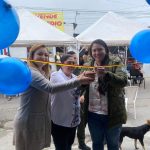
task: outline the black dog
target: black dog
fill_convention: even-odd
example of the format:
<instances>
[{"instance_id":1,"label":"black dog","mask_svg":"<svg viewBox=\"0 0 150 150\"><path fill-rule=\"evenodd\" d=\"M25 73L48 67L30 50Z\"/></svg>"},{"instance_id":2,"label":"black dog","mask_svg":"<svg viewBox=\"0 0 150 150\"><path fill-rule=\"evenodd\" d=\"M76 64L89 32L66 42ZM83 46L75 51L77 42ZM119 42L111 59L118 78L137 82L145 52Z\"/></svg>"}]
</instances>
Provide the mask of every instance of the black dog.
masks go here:
<instances>
[{"instance_id":1,"label":"black dog","mask_svg":"<svg viewBox=\"0 0 150 150\"><path fill-rule=\"evenodd\" d=\"M150 129L150 120L149 120L146 122L148 123L141 126L135 127L122 127L122 130L120 136L120 149L122 150L121 145L123 141L123 138L126 136L135 140L135 149L138 149L137 145L137 141L138 139L141 144L144 150L145 150L144 142L143 139L144 141L144 136Z\"/></svg>"}]
</instances>

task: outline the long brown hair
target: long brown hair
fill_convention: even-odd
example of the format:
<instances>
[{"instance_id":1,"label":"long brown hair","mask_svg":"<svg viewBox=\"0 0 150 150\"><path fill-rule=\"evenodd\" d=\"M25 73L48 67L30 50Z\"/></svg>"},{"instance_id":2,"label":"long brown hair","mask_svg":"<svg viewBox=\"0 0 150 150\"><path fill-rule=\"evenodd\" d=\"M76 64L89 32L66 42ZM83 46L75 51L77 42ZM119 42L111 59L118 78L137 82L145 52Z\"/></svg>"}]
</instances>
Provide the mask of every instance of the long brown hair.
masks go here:
<instances>
[{"instance_id":1,"label":"long brown hair","mask_svg":"<svg viewBox=\"0 0 150 150\"><path fill-rule=\"evenodd\" d=\"M95 61L92 55L92 48L94 44L98 44L103 46L105 48L106 54L104 60L102 61L102 65L106 64L105 63L109 58L109 49L106 43L104 43L106 42L100 39L95 39L97 40L94 40L91 44L89 48L89 53L91 57L93 60L94 61Z\"/></svg>"},{"instance_id":2,"label":"long brown hair","mask_svg":"<svg viewBox=\"0 0 150 150\"><path fill-rule=\"evenodd\" d=\"M48 50L46 46L41 44L36 44L38 45L34 45L30 48L28 56L28 65L39 70L36 64L35 63L30 61L31 60L33 60L34 53L41 48L46 48L48 52ZM42 69L44 70L42 71L44 71L47 78L50 78L50 69L49 64L45 64Z\"/></svg>"}]
</instances>

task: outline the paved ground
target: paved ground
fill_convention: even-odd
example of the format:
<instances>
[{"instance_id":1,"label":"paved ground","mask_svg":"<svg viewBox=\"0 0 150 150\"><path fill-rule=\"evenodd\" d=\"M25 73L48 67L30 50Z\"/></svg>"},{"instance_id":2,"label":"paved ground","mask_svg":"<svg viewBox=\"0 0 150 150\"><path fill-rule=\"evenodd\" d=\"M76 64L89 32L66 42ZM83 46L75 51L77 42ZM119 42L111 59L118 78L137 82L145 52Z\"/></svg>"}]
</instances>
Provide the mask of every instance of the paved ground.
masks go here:
<instances>
[{"instance_id":1,"label":"paved ground","mask_svg":"<svg viewBox=\"0 0 150 150\"><path fill-rule=\"evenodd\" d=\"M2 97L0 99L0 150L15 150L14 146L12 146L12 138L13 134L12 131L13 121L12 121L16 112L19 102L19 100L20 99L16 98L11 101L8 101L8 100ZM126 125L124 126L136 126L141 125L145 123L147 119L150 119L150 79L146 79L146 89L145 89L142 87L140 87L136 104L137 114L137 118L136 120L134 119L133 106L130 102L129 106L128 115L128 120ZM134 150L134 142L132 139L126 138L125 137L123 144L122 143L123 150ZM145 140L144 138L146 150L149 150L150 148L150 132L145 135ZM92 145L88 128L86 128L86 141L87 145L91 146ZM75 142L73 146L73 150L78 150L77 140L75 140ZM54 150L54 147L52 143L51 148L45 149L46 150ZM139 150L143 150L142 149L139 143L138 142Z\"/></svg>"}]
</instances>

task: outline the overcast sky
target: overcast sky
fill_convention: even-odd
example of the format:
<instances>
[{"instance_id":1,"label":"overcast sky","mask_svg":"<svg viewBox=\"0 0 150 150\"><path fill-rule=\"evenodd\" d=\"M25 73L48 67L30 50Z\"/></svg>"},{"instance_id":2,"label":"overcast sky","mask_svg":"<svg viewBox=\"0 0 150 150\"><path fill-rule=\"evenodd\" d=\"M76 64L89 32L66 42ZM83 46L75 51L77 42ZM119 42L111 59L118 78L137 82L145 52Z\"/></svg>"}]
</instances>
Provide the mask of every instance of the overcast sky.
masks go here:
<instances>
[{"instance_id":1,"label":"overcast sky","mask_svg":"<svg viewBox=\"0 0 150 150\"><path fill-rule=\"evenodd\" d=\"M16 6L22 6L39 7L57 8L64 8L81 9L89 9L93 10L114 9L114 10L130 8L134 8L146 6L148 7L148 3L147 5L146 0L129 0L131 1L123 0L9 0L10 2Z\"/></svg>"},{"instance_id":2,"label":"overcast sky","mask_svg":"<svg viewBox=\"0 0 150 150\"><path fill-rule=\"evenodd\" d=\"M60 9L65 11L65 21L68 22L74 22L75 18L75 11L72 10L75 10L98 11L97 13L93 12L90 13L82 12L79 11L78 15L76 19L78 24L77 32L81 32L87 27L91 25L91 24L102 16L108 11L113 11L121 15L134 20L150 25L150 5L147 4L146 0L8 0L10 3L16 7L30 7L30 9L43 9L56 10ZM71 8L72 12L67 10L70 10Z\"/></svg>"}]
</instances>

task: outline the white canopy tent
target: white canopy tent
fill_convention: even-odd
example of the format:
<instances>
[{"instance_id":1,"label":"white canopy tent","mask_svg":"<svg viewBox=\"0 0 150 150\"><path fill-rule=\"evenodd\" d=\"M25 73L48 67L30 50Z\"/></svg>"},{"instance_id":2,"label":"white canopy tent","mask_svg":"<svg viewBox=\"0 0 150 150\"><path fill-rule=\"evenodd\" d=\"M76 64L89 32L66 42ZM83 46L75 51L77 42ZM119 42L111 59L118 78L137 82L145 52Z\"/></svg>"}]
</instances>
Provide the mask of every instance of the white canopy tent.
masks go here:
<instances>
[{"instance_id":1,"label":"white canopy tent","mask_svg":"<svg viewBox=\"0 0 150 150\"><path fill-rule=\"evenodd\" d=\"M112 12L109 12L106 14L96 22L84 31L78 36L76 37L79 42L80 45L88 45L93 41L96 39L103 39L108 45L113 46L125 46L129 45L130 41L132 38L137 32L146 28L145 26L139 23L133 21L129 19L127 19Z\"/></svg>"},{"instance_id":2,"label":"white canopy tent","mask_svg":"<svg viewBox=\"0 0 150 150\"><path fill-rule=\"evenodd\" d=\"M76 44L76 39L57 29L41 19L35 16L31 13L28 11L24 9L20 9L17 11L20 19L20 30L19 35L14 44L12 45L15 46L28 46L34 44L41 43L39 44L44 44L48 46L56 46L71 45Z\"/></svg>"}]
</instances>

